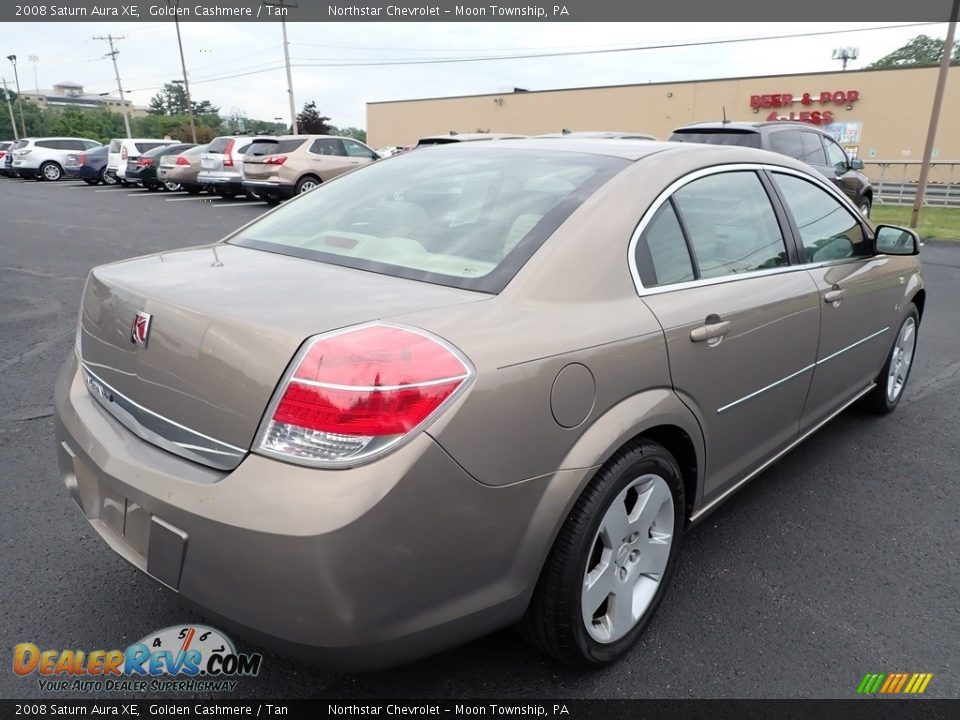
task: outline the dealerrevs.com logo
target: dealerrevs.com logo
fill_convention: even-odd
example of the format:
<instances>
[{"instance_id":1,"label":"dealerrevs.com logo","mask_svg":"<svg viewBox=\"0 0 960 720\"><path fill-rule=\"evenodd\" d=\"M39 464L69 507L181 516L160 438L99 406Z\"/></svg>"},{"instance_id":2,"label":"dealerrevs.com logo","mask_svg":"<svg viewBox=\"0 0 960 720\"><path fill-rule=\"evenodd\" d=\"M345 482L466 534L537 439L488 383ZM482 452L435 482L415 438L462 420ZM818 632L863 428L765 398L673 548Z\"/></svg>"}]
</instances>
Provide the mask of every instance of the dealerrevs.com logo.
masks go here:
<instances>
[{"instance_id":1,"label":"dealerrevs.com logo","mask_svg":"<svg viewBox=\"0 0 960 720\"><path fill-rule=\"evenodd\" d=\"M169 627L148 635L123 650L42 650L34 643L20 643L13 648L13 672L25 678L37 673L39 689L46 691L96 692L109 691L133 692L206 691L234 691L238 677L258 675L262 661L262 655L238 653L232 641L218 629L200 625Z\"/></svg>"}]
</instances>

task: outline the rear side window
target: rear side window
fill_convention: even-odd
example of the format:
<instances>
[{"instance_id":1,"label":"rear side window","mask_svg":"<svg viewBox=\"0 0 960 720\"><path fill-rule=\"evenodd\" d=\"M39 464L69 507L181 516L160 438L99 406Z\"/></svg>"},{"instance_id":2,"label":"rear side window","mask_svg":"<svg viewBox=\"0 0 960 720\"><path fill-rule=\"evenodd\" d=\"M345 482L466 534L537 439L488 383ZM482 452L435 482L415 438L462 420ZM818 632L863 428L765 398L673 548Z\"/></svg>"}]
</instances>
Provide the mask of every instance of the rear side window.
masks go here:
<instances>
[{"instance_id":1,"label":"rear side window","mask_svg":"<svg viewBox=\"0 0 960 720\"><path fill-rule=\"evenodd\" d=\"M676 132L670 137L671 141L699 143L757 148L761 147L760 133L748 131L718 130L716 131L689 131Z\"/></svg>"},{"instance_id":2,"label":"rear side window","mask_svg":"<svg viewBox=\"0 0 960 720\"><path fill-rule=\"evenodd\" d=\"M499 292L545 241L595 190L630 163L622 158L566 152L472 149L460 146L441 153L406 153L384 163L373 163L331 181L252 223L228 241L234 244L389 275L484 292Z\"/></svg>"},{"instance_id":3,"label":"rear side window","mask_svg":"<svg viewBox=\"0 0 960 720\"><path fill-rule=\"evenodd\" d=\"M797 159L802 159L804 154L803 143L800 131L789 130L770 133L769 139L770 149L775 152Z\"/></svg>"},{"instance_id":4,"label":"rear side window","mask_svg":"<svg viewBox=\"0 0 960 720\"><path fill-rule=\"evenodd\" d=\"M863 228L854 216L841 202L826 191L812 183L792 175L774 173L773 177L792 215L801 236L806 262L818 263L845 259L870 254L864 239Z\"/></svg>"},{"instance_id":5,"label":"rear side window","mask_svg":"<svg viewBox=\"0 0 960 720\"><path fill-rule=\"evenodd\" d=\"M53 140L40 140L35 142L35 147L49 149L68 149L62 146L61 141Z\"/></svg>"},{"instance_id":6,"label":"rear side window","mask_svg":"<svg viewBox=\"0 0 960 720\"><path fill-rule=\"evenodd\" d=\"M673 197L688 236L698 276L702 278L714 278L789 265L783 234L766 191L755 172L740 171L715 174L695 180L678 190Z\"/></svg>"},{"instance_id":7,"label":"rear side window","mask_svg":"<svg viewBox=\"0 0 960 720\"><path fill-rule=\"evenodd\" d=\"M639 269L642 283L645 287L651 287L687 281L695 279L692 262L682 229L674 209L672 201L668 201L660 207L645 230L637 247L637 259L636 264Z\"/></svg>"},{"instance_id":8,"label":"rear side window","mask_svg":"<svg viewBox=\"0 0 960 720\"><path fill-rule=\"evenodd\" d=\"M331 138L321 138L314 140L310 148L310 152L318 155L339 156L345 155L342 143L339 140Z\"/></svg>"}]
</instances>

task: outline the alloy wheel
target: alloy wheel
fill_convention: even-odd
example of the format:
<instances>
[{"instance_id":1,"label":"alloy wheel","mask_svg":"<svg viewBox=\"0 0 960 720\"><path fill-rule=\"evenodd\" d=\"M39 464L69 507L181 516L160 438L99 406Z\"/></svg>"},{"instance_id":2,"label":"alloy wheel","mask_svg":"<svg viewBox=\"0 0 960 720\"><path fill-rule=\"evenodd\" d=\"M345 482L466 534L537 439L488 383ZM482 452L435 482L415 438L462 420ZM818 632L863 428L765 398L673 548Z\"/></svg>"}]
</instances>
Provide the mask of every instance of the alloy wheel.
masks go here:
<instances>
[{"instance_id":1,"label":"alloy wheel","mask_svg":"<svg viewBox=\"0 0 960 720\"><path fill-rule=\"evenodd\" d=\"M887 397L890 403L895 402L902 392L907 378L914 354L916 342L916 324L913 317L908 317L901 327L897 340L891 352L892 356L889 367L887 382Z\"/></svg>"},{"instance_id":2,"label":"alloy wheel","mask_svg":"<svg viewBox=\"0 0 960 720\"><path fill-rule=\"evenodd\" d=\"M636 479L626 486L606 510L593 542L585 570L581 595L581 609L583 621L589 635L598 643L612 643L626 635L643 616L653 600L667 567L674 535L674 506L672 493L666 481L658 475L648 474Z\"/></svg>"}]
</instances>

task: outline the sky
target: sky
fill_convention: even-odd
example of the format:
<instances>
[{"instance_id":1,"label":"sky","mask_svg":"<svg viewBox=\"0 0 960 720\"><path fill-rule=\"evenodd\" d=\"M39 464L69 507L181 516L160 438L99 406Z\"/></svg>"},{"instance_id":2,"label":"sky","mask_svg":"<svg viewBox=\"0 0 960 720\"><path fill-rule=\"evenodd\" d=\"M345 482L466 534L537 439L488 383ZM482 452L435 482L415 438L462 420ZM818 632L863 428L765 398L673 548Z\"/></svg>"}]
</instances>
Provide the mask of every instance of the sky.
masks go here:
<instances>
[{"instance_id":1,"label":"sky","mask_svg":"<svg viewBox=\"0 0 960 720\"><path fill-rule=\"evenodd\" d=\"M946 23L891 29L858 30L892 23L287 23L297 111L310 100L338 127L366 127L366 102L500 92L517 87L531 90L839 70L841 64L830 57L835 47L859 47L859 56L847 69L862 68L922 33L941 38L946 35ZM117 43L121 80L134 104L145 105L164 83L182 77L173 22L139 23L0 23L0 56L18 55L21 90L48 89L60 81L78 82L89 92L117 92L107 44L92 37L109 33L125 37ZM289 109L280 24L260 23L184 23L180 25L193 100L210 100L225 116L235 112L250 118L288 121ZM657 44L835 31L842 34L707 46L559 57L510 59L479 62L362 67L325 67L318 64L539 53L578 50L597 50ZM13 68L1 59L0 75L13 85Z\"/></svg>"}]
</instances>

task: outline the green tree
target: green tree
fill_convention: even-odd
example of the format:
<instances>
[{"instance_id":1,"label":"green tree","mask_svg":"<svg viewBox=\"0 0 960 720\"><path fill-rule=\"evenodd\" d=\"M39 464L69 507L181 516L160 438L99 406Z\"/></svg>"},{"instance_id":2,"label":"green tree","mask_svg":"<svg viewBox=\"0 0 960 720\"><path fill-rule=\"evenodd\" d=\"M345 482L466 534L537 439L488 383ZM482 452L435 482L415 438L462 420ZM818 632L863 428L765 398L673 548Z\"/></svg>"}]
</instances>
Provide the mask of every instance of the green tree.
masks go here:
<instances>
[{"instance_id":1,"label":"green tree","mask_svg":"<svg viewBox=\"0 0 960 720\"><path fill-rule=\"evenodd\" d=\"M297 116L297 121L298 131L302 134L330 134L333 128L328 123L330 118L322 115L317 109L315 100L305 104L303 109Z\"/></svg>"},{"instance_id":2,"label":"green tree","mask_svg":"<svg viewBox=\"0 0 960 720\"><path fill-rule=\"evenodd\" d=\"M367 134L365 130L354 127L341 128L331 127L331 134L352 138L364 143L367 143Z\"/></svg>"},{"instance_id":3,"label":"green tree","mask_svg":"<svg viewBox=\"0 0 960 720\"><path fill-rule=\"evenodd\" d=\"M873 69L884 68L934 66L940 63L944 47L944 39L934 38L922 34L915 37L905 45L866 67ZM954 43L951 60L951 64L960 64L960 40Z\"/></svg>"},{"instance_id":4,"label":"green tree","mask_svg":"<svg viewBox=\"0 0 960 720\"><path fill-rule=\"evenodd\" d=\"M16 123L16 134L11 126L10 117L6 95L0 85L0 139L11 140L17 135L22 137L20 108L17 100L18 96L13 90L9 91L10 100L12 104ZM26 136L34 136L46 134L45 125L45 113L36 104L28 100L23 100L22 107L23 117L26 127Z\"/></svg>"},{"instance_id":5,"label":"green tree","mask_svg":"<svg viewBox=\"0 0 960 720\"><path fill-rule=\"evenodd\" d=\"M171 116L188 115L187 94L183 85L176 83L166 83L161 91L154 96L149 102L148 111L151 115L164 115ZM219 108L215 107L207 100L200 101L192 100L190 104L195 116L204 115L215 115L219 113Z\"/></svg>"}]
</instances>

